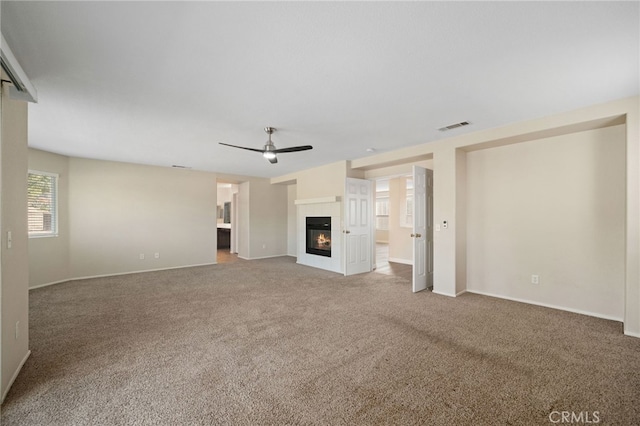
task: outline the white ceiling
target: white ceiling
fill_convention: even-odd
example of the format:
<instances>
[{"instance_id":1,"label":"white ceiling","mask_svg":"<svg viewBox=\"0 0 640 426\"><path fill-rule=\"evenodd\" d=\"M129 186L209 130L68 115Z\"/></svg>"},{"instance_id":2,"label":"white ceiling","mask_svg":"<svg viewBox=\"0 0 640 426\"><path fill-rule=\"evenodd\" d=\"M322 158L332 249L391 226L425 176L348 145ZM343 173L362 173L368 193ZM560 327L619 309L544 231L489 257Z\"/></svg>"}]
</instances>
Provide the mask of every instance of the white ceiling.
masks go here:
<instances>
[{"instance_id":1,"label":"white ceiling","mask_svg":"<svg viewBox=\"0 0 640 426\"><path fill-rule=\"evenodd\" d=\"M29 105L29 145L33 147L67 155L166 166L177 164L210 171L272 177L323 164L370 155L365 148L374 147L378 153L569 110L639 94L639 2L339 2L1 2L1 30L14 53L38 90L39 103ZM257 153L220 146L218 142L261 148L266 140L265 125L279 129L272 137L278 148L310 144L314 150L279 155L279 164L271 165ZM444 133L436 129L468 119L473 125Z\"/></svg>"}]
</instances>

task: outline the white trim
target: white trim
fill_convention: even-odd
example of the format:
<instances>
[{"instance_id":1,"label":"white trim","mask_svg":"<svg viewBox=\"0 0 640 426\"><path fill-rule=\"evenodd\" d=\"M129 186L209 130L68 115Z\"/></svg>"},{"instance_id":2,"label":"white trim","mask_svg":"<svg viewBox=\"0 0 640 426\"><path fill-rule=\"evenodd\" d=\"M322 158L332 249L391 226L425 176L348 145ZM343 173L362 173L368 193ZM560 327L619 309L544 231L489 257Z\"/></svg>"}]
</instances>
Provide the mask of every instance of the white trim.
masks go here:
<instances>
[{"instance_id":1,"label":"white trim","mask_svg":"<svg viewBox=\"0 0 640 426\"><path fill-rule=\"evenodd\" d=\"M297 257L286 254L280 254L278 255L273 255L258 257L253 257L247 258L249 257L243 257L239 255L238 254L238 258L245 260L256 260L272 258L281 257Z\"/></svg>"},{"instance_id":2,"label":"white trim","mask_svg":"<svg viewBox=\"0 0 640 426\"><path fill-rule=\"evenodd\" d=\"M389 263L390 262L399 263L407 265L413 265L413 264L412 260L403 259L399 258L392 258L390 257L387 259Z\"/></svg>"},{"instance_id":3,"label":"white trim","mask_svg":"<svg viewBox=\"0 0 640 426\"><path fill-rule=\"evenodd\" d=\"M628 331L624 331L624 335L636 338L640 338L640 333L630 332Z\"/></svg>"},{"instance_id":4,"label":"white trim","mask_svg":"<svg viewBox=\"0 0 640 426\"><path fill-rule=\"evenodd\" d=\"M59 173L43 171L35 169L28 169L28 174L37 174L45 176L55 177L56 179L59 178Z\"/></svg>"},{"instance_id":5,"label":"white trim","mask_svg":"<svg viewBox=\"0 0 640 426\"><path fill-rule=\"evenodd\" d=\"M337 196L330 196L328 197L323 197L319 198L307 199L295 200L294 203L296 205L311 204L326 203L339 202L341 197Z\"/></svg>"},{"instance_id":6,"label":"white trim","mask_svg":"<svg viewBox=\"0 0 640 426\"><path fill-rule=\"evenodd\" d=\"M18 366L16 370L7 385L7 387L3 393L0 402L1 403L3 402L17 377L25 363L29 357L32 351L28 350L26 354Z\"/></svg>"},{"instance_id":7,"label":"white trim","mask_svg":"<svg viewBox=\"0 0 640 426\"><path fill-rule=\"evenodd\" d=\"M463 290L461 291L457 293L456 292L456 297L457 297L465 293L467 293L467 290Z\"/></svg>"},{"instance_id":8,"label":"white trim","mask_svg":"<svg viewBox=\"0 0 640 426\"><path fill-rule=\"evenodd\" d=\"M49 233L40 235L36 234L32 234L28 235L29 240L30 239L35 238L35 239L42 238L54 238L59 236L60 235L56 232L57 233ZM33 232L37 232L39 231L35 231Z\"/></svg>"},{"instance_id":9,"label":"white trim","mask_svg":"<svg viewBox=\"0 0 640 426\"><path fill-rule=\"evenodd\" d=\"M54 172L49 172L32 169L28 169L27 174L27 180L30 175L48 176L47 177L53 178L53 189L52 187L53 196L52 203L53 201L52 226L53 230L47 231L28 231L28 238L35 238L58 237L58 228L59 222L58 218L59 214L59 204L58 200L59 196L59 174Z\"/></svg>"},{"instance_id":10,"label":"white trim","mask_svg":"<svg viewBox=\"0 0 640 426\"><path fill-rule=\"evenodd\" d=\"M29 290L41 288L56 284L64 283L67 282L75 280L73 279L66 279L64 280L60 280L52 282L41 284L31 287L29 287Z\"/></svg>"},{"instance_id":11,"label":"white trim","mask_svg":"<svg viewBox=\"0 0 640 426\"><path fill-rule=\"evenodd\" d=\"M30 287L29 286L29 290L45 287L56 284L81 280L86 280L91 279L118 276L143 273L187 268L216 265L217 261L212 263L207 263L188 265L171 267L151 269L107 274L80 277L76 277L44 284L40 284L36 286Z\"/></svg>"},{"instance_id":12,"label":"white trim","mask_svg":"<svg viewBox=\"0 0 640 426\"><path fill-rule=\"evenodd\" d=\"M37 103L37 92L35 88L14 55L6 41L3 35L1 36L0 55L13 76L17 81L11 81L15 85L9 91L11 98ZM16 87L15 84L21 85L21 88ZM10 80L14 80L11 77Z\"/></svg>"},{"instance_id":13,"label":"white trim","mask_svg":"<svg viewBox=\"0 0 640 426\"><path fill-rule=\"evenodd\" d=\"M451 294L438 291L432 290L432 293L444 296L455 298L456 296L455 294Z\"/></svg>"},{"instance_id":14,"label":"white trim","mask_svg":"<svg viewBox=\"0 0 640 426\"><path fill-rule=\"evenodd\" d=\"M467 290L468 294L469 293L477 294L502 299L544 307L554 309L571 312L573 313L590 316L612 321L623 322L623 318L605 315L601 314L578 309L571 308L555 305L539 302L523 299L506 296L474 290Z\"/></svg>"}]
</instances>

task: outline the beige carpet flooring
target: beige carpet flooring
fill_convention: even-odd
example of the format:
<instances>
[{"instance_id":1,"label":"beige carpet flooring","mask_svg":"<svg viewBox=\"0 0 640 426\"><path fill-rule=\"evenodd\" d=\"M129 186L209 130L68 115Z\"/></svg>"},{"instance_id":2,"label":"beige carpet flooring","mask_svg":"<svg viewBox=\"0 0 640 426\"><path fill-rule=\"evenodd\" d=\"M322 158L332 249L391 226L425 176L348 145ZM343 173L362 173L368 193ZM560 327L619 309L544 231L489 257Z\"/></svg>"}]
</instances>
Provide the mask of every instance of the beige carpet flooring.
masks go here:
<instances>
[{"instance_id":1,"label":"beige carpet flooring","mask_svg":"<svg viewBox=\"0 0 640 426\"><path fill-rule=\"evenodd\" d=\"M409 281L401 277L373 273L347 277L295 264L293 258L279 258L71 282L31 291L30 300L31 355L2 406L1 425L269 425L284 424L323 425L423 424L430 425L549 425L551 412L571 411L593 420L595 411L601 424L640 425L640 339L623 336L621 323L471 294L453 299L428 292L411 294Z\"/></svg>"}]
</instances>

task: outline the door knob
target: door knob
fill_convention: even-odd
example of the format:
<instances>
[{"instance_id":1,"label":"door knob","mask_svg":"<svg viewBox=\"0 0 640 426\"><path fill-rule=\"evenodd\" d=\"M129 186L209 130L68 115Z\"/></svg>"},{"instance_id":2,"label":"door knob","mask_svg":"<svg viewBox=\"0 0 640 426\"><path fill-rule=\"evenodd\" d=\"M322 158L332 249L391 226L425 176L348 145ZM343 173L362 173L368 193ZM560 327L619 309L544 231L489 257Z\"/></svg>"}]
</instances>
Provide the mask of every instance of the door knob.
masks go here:
<instances>
[{"instance_id":1,"label":"door knob","mask_svg":"<svg viewBox=\"0 0 640 426\"><path fill-rule=\"evenodd\" d=\"M411 237L420 238L421 236L421 234L417 233L419 234L411 234Z\"/></svg>"},{"instance_id":2,"label":"door knob","mask_svg":"<svg viewBox=\"0 0 640 426\"><path fill-rule=\"evenodd\" d=\"M345 230L344 233L348 234L351 232L349 230Z\"/></svg>"}]
</instances>

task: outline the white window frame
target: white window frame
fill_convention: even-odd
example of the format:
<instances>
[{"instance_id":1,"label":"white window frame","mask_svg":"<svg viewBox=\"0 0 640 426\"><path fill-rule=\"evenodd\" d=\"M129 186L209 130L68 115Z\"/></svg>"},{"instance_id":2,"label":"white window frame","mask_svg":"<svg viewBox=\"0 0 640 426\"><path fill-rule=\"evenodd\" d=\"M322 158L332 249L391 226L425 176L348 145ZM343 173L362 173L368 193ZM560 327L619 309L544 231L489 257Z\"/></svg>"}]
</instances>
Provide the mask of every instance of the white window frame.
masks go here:
<instances>
[{"instance_id":1,"label":"white window frame","mask_svg":"<svg viewBox=\"0 0 640 426\"><path fill-rule=\"evenodd\" d=\"M400 227L405 228L413 228L413 204L414 192L413 177L408 175L405 179L404 191L401 195L400 218Z\"/></svg>"},{"instance_id":2,"label":"white window frame","mask_svg":"<svg viewBox=\"0 0 640 426\"><path fill-rule=\"evenodd\" d=\"M60 174L29 169L28 171L28 175L30 174L53 177L54 178L53 189L53 197L51 231L28 231L28 238L39 238L58 237L58 190L59 175Z\"/></svg>"},{"instance_id":3,"label":"white window frame","mask_svg":"<svg viewBox=\"0 0 640 426\"><path fill-rule=\"evenodd\" d=\"M384 196L376 197L376 230L389 231L389 225L388 221L389 215L389 195Z\"/></svg>"}]
</instances>

